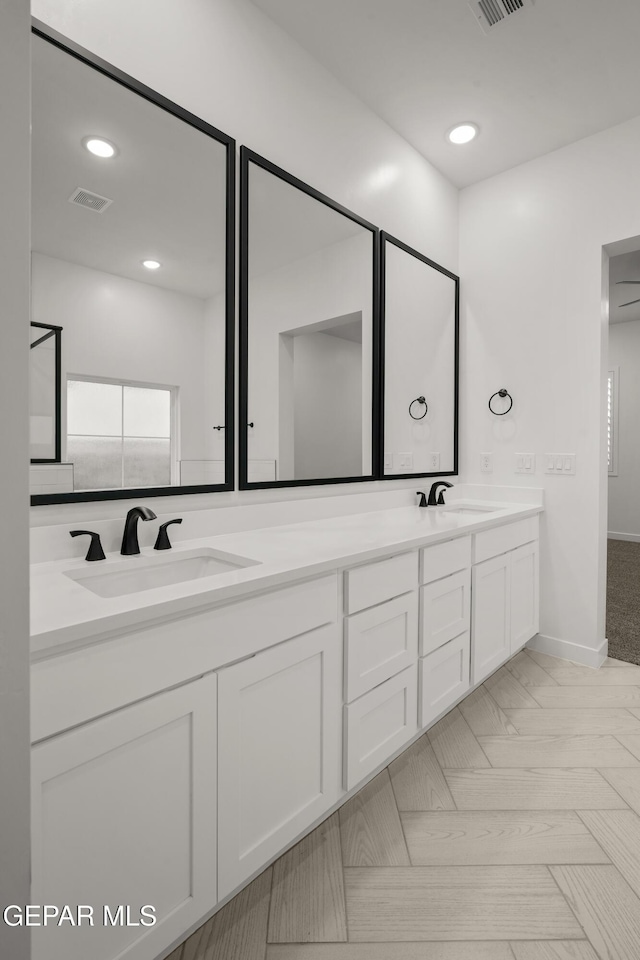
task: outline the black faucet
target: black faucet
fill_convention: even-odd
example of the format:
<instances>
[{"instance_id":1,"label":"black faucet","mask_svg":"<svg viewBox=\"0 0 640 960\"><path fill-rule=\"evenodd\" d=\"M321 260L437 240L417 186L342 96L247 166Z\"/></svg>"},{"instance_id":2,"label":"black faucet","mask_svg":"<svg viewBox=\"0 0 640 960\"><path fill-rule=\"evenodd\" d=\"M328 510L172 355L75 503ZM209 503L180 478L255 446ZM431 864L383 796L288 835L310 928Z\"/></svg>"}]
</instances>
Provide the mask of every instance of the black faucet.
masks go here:
<instances>
[{"instance_id":1,"label":"black faucet","mask_svg":"<svg viewBox=\"0 0 640 960\"><path fill-rule=\"evenodd\" d=\"M156 519L155 513L142 505L129 510L126 517L121 549L121 555L135 555L140 553L137 531L138 520L141 519L145 521Z\"/></svg>"},{"instance_id":2,"label":"black faucet","mask_svg":"<svg viewBox=\"0 0 640 960\"><path fill-rule=\"evenodd\" d=\"M85 559L87 561L98 561L105 560L105 554L101 544L100 535L94 532L83 530L74 530L69 532L73 538L82 535L87 535L91 537L90 544Z\"/></svg>"},{"instance_id":3,"label":"black faucet","mask_svg":"<svg viewBox=\"0 0 640 960\"><path fill-rule=\"evenodd\" d=\"M432 484L429 494L428 501L428 506L443 505L445 504L443 490L438 494L439 487L450 488L454 485L445 481L437 481Z\"/></svg>"},{"instance_id":4,"label":"black faucet","mask_svg":"<svg viewBox=\"0 0 640 960\"><path fill-rule=\"evenodd\" d=\"M168 527L173 524L182 524L182 518L178 518L166 522L160 525L157 537L154 546L154 550L167 550L172 548L167 531Z\"/></svg>"},{"instance_id":5,"label":"black faucet","mask_svg":"<svg viewBox=\"0 0 640 960\"><path fill-rule=\"evenodd\" d=\"M426 494L422 491L417 491L416 493L420 498L420 500L418 506L422 508L426 508L427 506Z\"/></svg>"}]
</instances>

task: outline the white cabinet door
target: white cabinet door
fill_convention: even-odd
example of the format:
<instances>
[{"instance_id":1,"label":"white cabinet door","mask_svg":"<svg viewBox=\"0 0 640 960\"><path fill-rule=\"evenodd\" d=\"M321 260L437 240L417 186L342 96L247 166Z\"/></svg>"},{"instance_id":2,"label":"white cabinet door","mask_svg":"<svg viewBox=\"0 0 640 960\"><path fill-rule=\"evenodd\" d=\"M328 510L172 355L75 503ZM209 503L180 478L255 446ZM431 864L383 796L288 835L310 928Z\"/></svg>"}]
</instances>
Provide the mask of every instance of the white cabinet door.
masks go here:
<instances>
[{"instance_id":1,"label":"white cabinet door","mask_svg":"<svg viewBox=\"0 0 640 960\"><path fill-rule=\"evenodd\" d=\"M32 751L32 903L54 905L91 905L95 925L72 926L69 922L32 928L32 960L151 960L216 904L215 842L216 774L216 678L214 674L145 700L36 745ZM156 926L141 925L141 907L155 906ZM117 925L104 925L104 907L108 905Z\"/></svg>"},{"instance_id":2,"label":"white cabinet door","mask_svg":"<svg viewBox=\"0 0 640 960\"><path fill-rule=\"evenodd\" d=\"M511 587L510 620L511 652L514 653L538 632L539 624L539 561L538 540L518 548L510 553L511 563Z\"/></svg>"},{"instance_id":3,"label":"white cabinet door","mask_svg":"<svg viewBox=\"0 0 640 960\"><path fill-rule=\"evenodd\" d=\"M337 626L330 624L219 671L219 735L218 886L221 899L286 846L337 800L339 789L341 677L341 644Z\"/></svg>"},{"instance_id":4,"label":"white cabinet door","mask_svg":"<svg viewBox=\"0 0 640 960\"><path fill-rule=\"evenodd\" d=\"M511 648L510 623L510 591L511 563L509 554L504 554L475 565L472 569L472 684L477 684L492 672L510 656Z\"/></svg>"},{"instance_id":5,"label":"white cabinet door","mask_svg":"<svg viewBox=\"0 0 640 960\"><path fill-rule=\"evenodd\" d=\"M420 692L419 698L420 708L420 726L424 728L460 698L470 687L470 635L467 631L420 660L420 672L419 676Z\"/></svg>"},{"instance_id":6,"label":"white cabinet door","mask_svg":"<svg viewBox=\"0 0 640 960\"><path fill-rule=\"evenodd\" d=\"M466 569L455 574L421 587L421 631L420 654L423 657L470 628L470 593L471 581L470 570Z\"/></svg>"}]
</instances>

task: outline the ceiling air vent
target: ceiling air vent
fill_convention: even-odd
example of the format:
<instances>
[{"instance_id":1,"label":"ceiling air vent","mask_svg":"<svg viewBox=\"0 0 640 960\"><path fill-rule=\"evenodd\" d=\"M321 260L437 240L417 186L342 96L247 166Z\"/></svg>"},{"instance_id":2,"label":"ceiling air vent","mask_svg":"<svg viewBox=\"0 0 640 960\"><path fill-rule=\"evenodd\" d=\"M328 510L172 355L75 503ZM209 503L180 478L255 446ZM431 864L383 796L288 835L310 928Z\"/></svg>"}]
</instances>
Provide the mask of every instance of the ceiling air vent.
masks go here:
<instances>
[{"instance_id":1,"label":"ceiling air vent","mask_svg":"<svg viewBox=\"0 0 640 960\"><path fill-rule=\"evenodd\" d=\"M105 197L96 194L83 188L77 188L69 198L69 202L101 214L113 201Z\"/></svg>"},{"instance_id":2,"label":"ceiling air vent","mask_svg":"<svg viewBox=\"0 0 640 960\"><path fill-rule=\"evenodd\" d=\"M487 33L493 28L503 23L512 15L519 12L525 8L533 6L535 0L469 0L469 6L482 30Z\"/></svg>"}]
</instances>

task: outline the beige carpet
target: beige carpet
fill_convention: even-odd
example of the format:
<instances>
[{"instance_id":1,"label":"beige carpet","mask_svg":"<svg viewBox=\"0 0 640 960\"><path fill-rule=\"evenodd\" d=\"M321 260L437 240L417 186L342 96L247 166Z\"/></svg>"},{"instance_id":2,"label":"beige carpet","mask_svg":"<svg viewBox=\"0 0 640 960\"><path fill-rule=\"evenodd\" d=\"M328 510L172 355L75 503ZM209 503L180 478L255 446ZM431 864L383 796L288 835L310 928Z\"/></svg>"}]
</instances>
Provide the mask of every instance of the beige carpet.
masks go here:
<instances>
[{"instance_id":1,"label":"beige carpet","mask_svg":"<svg viewBox=\"0 0 640 960\"><path fill-rule=\"evenodd\" d=\"M608 566L606 627L609 644L609 657L640 665L640 543L608 539Z\"/></svg>"}]
</instances>

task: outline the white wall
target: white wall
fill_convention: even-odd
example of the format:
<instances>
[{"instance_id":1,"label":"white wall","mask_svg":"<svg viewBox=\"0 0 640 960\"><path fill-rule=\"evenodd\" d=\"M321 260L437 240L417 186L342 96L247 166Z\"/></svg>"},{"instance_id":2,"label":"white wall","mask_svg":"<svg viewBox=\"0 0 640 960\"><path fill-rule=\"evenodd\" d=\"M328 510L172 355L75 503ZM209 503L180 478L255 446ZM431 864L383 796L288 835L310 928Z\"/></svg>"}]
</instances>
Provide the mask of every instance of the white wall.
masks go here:
<instances>
[{"instance_id":1,"label":"white wall","mask_svg":"<svg viewBox=\"0 0 640 960\"><path fill-rule=\"evenodd\" d=\"M608 478L608 530L610 536L622 535L626 538L640 540L640 436L638 428L640 421L640 321L635 321L611 324L609 328L609 369L617 369L617 414L614 439L617 461L617 475Z\"/></svg>"},{"instance_id":2,"label":"white wall","mask_svg":"<svg viewBox=\"0 0 640 960\"><path fill-rule=\"evenodd\" d=\"M214 425L225 425L225 381L226 319L226 294L221 293L205 301L205 344L203 352L204 374L205 408L211 413L204 424L204 455L207 460L224 462L225 457L225 430L213 430Z\"/></svg>"},{"instance_id":3,"label":"white wall","mask_svg":"<svg viewBox=\"0 0 640 960\"><path fill-rule=\"evenodd\" d=\"M566 655L596 662L605 637L605 571L607 474L605 436L605 402L608 259L603 273L603 245L640 233L640 181L637 170L640 153L640 119L635 119L473 186L461 192L462 358L461 445L465 480L545 487L546 509L542 523L541 589L541 635L561 640ZM576 477L543 475L545 452L576 453ZM514 397L513 417L493 418L486 409L489 395L505 385ZM515 452L535 452L538 456L536 477L515 475ZM493 478L480 473L479 453L494 452Z\"/></svg>"},{"instance_id":4,"label":"white wall","mask_svg":"<svg viewBox=\"0 0 640 960\"><path fill-rule=\"evenodd\" d=\"M358 476L371 468L362 463L362 344L322 332L317 332L293 337L294 477L300 478Z\"/></svg>"},{"instance_id":5,"label":"white wall","mask_svg":"<svg viewBox=\"0 0 640 960\"><path fill-rule=\"evenodd\" d=\"M364 217L457 272L457 190L416 151L345 88L248 0L165 0L112 0L108 3L78 3L73 0L33 0L33 15L198 115ZM62 516L80 518L125 515L126 501L33 508L33 523L51 523ZM170 504L181 511L248 501L282 499L282 490L178 497ZM335 495L335 486L287 491L287 498ZM411 481L397 481L381 485L386 490ZM360 490L376 488L369 484L355 487Z\"/></svg>"},{"instance_id":6,"label":"white wall","mask_svg":"<svg viewBox=\"0 0 640 960\"><path fill-rule=\"evenodd\" d=\"M356 235L278 269L250 279L249 290L249 389L248 420L256 425L249 430L248 449L250 460L280 460L286 444L280 444L281 414L286 417L286 408L294 398L281 383L288 362L282 352L281 335L312 325L351 315L360 315L362 328L359 420L361 434L358 446L359 469L353 475L342 470L337 474L322 474L327 477L371 474L372 344L372 239L369 230ZM293 467L291 457L285 454L278 476L284 479L292 477L283 464ZM292 343L292 356L288 363L292 363L296 347ZM335 432L341 431L341 423L334 424ZM347 428L347 436L353 436L352 430Z\"/></svg>"},{"instance_id":7,"label":"white wall","mask_svg":"<svg viewBox=\"0 0 640 960\"><path fill-rule=\"evenodd\" d=\"M2 324L0 358L0 449L2 453L2 534L3 556L0 592L0 905L30 903L29 778L28 582L28 478L29 434L28 417L29 307L29 207L30 181L29 124L30 104L29 0L4 0L0 5L0 88L4 92L0 100L0 125L3 141L2 177L0 181L0 312ZM10 928L0 922L0 956L18 960L29 960L29 931L25 928Z\"/></svg>"},{"instance_id":8,"label":"white wall","mask_svg":"<svg viewBox=\"0 0 640 960\"><path fill-rule=\"evenodd\" d=\"M32 258L32 320L62 326L62 370L63 396L67 376L79 375L135 381L179 387L180 435L179 453L183 459L204 460L207 428L211 429L212 413L206 402L205 380L219 383L224 373L224 354L208 355L204 300L36 253ZM63 442L63 461L67 454Z\"/></svg>"},{"instance_id":9,"label":"white wall","mask_svg":"<svg viewBox=\"0 0 640 960\"><path fill-rule=\"evenodd\" d=\"M391 467L385 468L386 473L411 472L433 472L431 454L439 454L439 469L445 471L453 470L454 454L453 434L454 430L455 282L389 242L385 249L386 267L385 290L385 418L384 451L386 457L391 457ZM409 416L409 407L418 396L424 396L428 409L424 418L424 406L413 403L412 414L423 419L415 420ZM402 455L411 452L413 460L411 468L402 468Z\"/></svg>"}]
</instances>

